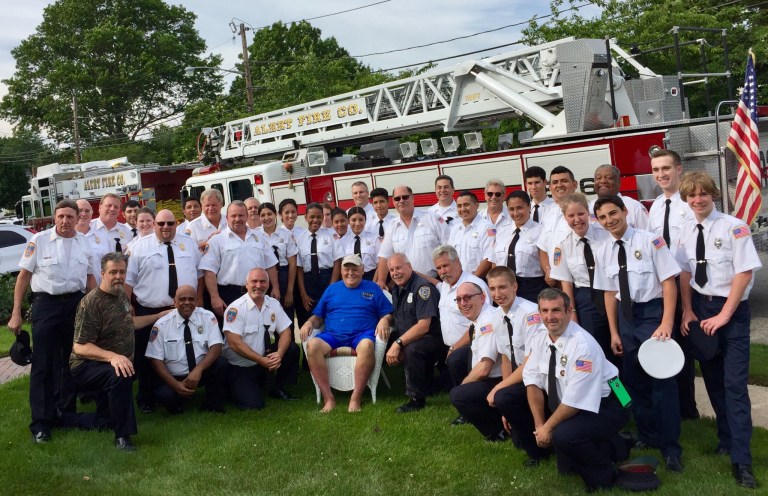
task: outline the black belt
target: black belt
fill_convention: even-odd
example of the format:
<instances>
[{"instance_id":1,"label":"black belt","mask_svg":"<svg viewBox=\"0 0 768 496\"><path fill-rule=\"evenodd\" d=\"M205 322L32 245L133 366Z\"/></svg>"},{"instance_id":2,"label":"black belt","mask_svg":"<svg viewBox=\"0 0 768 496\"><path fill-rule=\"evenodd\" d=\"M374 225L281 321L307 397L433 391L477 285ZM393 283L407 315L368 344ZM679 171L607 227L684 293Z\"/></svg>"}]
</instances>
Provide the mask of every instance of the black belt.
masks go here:
<instances>
[{"instance_id":1,"label":"black belt","mask_svg":"<svg viewBox=\"0 0 768 496\"><path fill-rule=\"evenodd\" d=\"M83 292L79 291L74 292L54 295L44 292L33 292L34 298L43 298L57 300L66 300L76 295L83 295Z\"/></svg>"},{"instance_id":2,"label":"black belt","mask_svg":"<svg viewBox=\"0 0 768 496\"><path fill-rule=\"evenodd\" d=\"M727 301L727 297L715 296L710 295L706 295L694 290L697 296L707 301L723 302Z\"/></svg>"},{"instance_id":3,"label":"black belt","mask_svg":"<svg viewBox=\"0 0 768 496\"><path fill-rule=\"evenodd\" d=\"M240 294L246 294L248 291L246 287L247 286L235 285L217 285L221 288L225 288L232 291L238 291L242 293Z\"/></svg>"}]
</instances>

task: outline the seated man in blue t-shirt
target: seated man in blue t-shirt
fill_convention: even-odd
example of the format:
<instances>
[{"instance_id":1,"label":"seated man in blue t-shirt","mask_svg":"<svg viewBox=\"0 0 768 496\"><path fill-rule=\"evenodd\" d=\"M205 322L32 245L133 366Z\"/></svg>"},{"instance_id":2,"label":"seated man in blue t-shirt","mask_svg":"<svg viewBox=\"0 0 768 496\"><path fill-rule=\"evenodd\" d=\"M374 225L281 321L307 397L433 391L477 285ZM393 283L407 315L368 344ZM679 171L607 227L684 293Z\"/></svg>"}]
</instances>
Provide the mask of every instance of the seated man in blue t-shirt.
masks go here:
<instances>
[{"instance_id":1,"label":"seated man in blue t-shirt","mask_svg":"<svg viewBox=\"0 0 768 496\"><path fill-rule=\"evenodd\" d=\"M301 328L300 333L302 341L306 340L313 330L325 324L324 330L307 343L307 358L310 370L323 396L324 404L321 412L330 412L335 406L335 399L329 385L328 372L324 357L333 349L346 346L354 348L357 354L354 376L355 387L349 402L348 411L355 412L361 409L362 396L368 381L369 376L374 367L374 342L376 333L384 340L388 339L389 321L387 317L393 310L392 305L377 284L363 279L363 268L361 260L357 255L349 255L343 258L341 272L342 280L331 285L326 289L313 311L313 314Z\"/></svg>"}]
</instances>

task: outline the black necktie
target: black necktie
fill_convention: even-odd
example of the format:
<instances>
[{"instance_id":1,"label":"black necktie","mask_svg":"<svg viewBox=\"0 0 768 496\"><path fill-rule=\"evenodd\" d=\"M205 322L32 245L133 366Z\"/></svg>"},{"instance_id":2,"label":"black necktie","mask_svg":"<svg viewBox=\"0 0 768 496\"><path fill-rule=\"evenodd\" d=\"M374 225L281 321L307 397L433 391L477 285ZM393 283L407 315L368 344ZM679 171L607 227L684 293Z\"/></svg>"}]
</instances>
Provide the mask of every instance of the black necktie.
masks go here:
<instances>
[{"instance_id":1,"label":"black necktie","mask_svg":"<svg viewBox=\"0 0 768 496\"><path fill-rule=\"evenodd\" d=\"M584 246L584 259L587 267L589 278L589 285L591 292L591 296L592 300L599 312L604 316L605 313L603 293L594 289L593 285L594 281L595 263L594 257L589 241L585 236L581 240Z\"/></svg>"},{"instance_id":2,"label":"black necktie","mask_svg":"<svg viewBox=\"0 0 768 496\"><path fill-rule=\"evenodd\" d=\"M131 230L134 237L136 237L137 233L137 228L132 228Z\"/></svg>"},{"instance_id":3,"label":"black necktie","mask_svg":"<svg viewBox=\"0 0 768 496\"><path fill-rule=\"evenodd\" d=\"M547 391L549 412L552 413L556 410L560 403L557 391L556 364L556 347L551 344L550 346L550 355L548 375L548 386Z\"/></svg>"},{"instance_id":4,"label":"black necktie","mask_svg":"<svg viewBox=\"0 0 768 496\"><path fill-rule=\"evenodd\" d=\"M540 205L536 204L534 206L533 221L535 222L539 222L539 211Z\"/></svg>"},{"instance_id":5,"label":"black necktie","mask_svg":"<svg viewBox=\"0 0 768 496\"><path fill-rule=\"evenodd\" d=\"M270 325L263 325L265 334L264 335L264 342L265 350L264 354L265 356L277 351L276 343L272 344L272 337L269 331Z\"/></svg>"},{"instance_id":6,"label":"black necktie","mask_svg":"<svg viewBox=\"0 0 768 496\"><path fill-rule=\"evenodd\" d=\"M279 264L280 259L279 254L279 249L277 245L272 245L275 256L276 257L278 261L278 266Z\"/></svg>"},{"instance_id":7,"label":"black necktie","mask_svg":"<svg viewBox=\"0 0 768 496\"><path fill-rule=\"evenodd\" d=\"M632 304L630 296L630 292L628 279L627 260L626 252L623 240L617 240L616 242L619 246L618 256L619 274L620 301L622 313L627 321L632 322Z\"/></svg>"},{"instance_id":8,"label":"black necktie","mask_svg":"<svg viewBox=\"0 0 768 496\"><path fill-rule=\"evenodd\" d=\"M450 224L453 219L453 217L449 216L447 218L446 216L445 222L446 220L446 224L450 225Z\"/></svg>"},{"instance_id":9,"label":"black necktie","mask_svg":"<svg viewBox=\"0 0 768 496\"><path fill-rule=\"evenodd\" d=\"M509 341L510 347L510 359L512 366L513 372L517 367L514 353L513 338L513 326L509 317L505 315L504 319L506 323Z\"/></svg>"},{"instance_id":10,"label":"black necktie","mask_svg":"<svg viewBox=\"0 0 768 496\"><path fill-rule=\"evenodd\" d=\"M474 337L475 331L475 327L474 323L471 323L468 330L469 336L470 345L471 347ZM468 370L471 371L472 369L471 351L470 354L470 359L468 362Z\"/></svg>"},{"instance_id":11,"label":"black necktie","mask_svg":"<svg viewBox=\"0 0 768 496\"><path fill-rule=\"evenodd\" d=\"M360 257L362 257L361 252L361 246L359 234L355 236L354 250L354 254Z\"/></svg>"},{"instance_id":12,"label":"black necktie","mask_svg":"<svg viewBox=\"0 0 768 496\"><path fill-rule=\"evenodd\" d=\"M184 341L186 353L186 357L188 368L188 373L192 372L196 365L196 360L192 338L191 334L191 330L189 326L189 320L185 318L184 323Z\"/></svg>"},{"instance_id":13,"label":"black necktie","mask_svg":"<svg viewBox=\"0 0 768 496\"><path fill-rule=\"evenodd\" d=\"M317 242L316 233L311 233L312 238L310 250L311 250L311 270L313 274L318 275L320 270L319 267L319 262L317 250Z\"/></svg>"},{"instance_id":14,"label":"black necktie","mask_svg":"<svg viewBox=\"0 0 768 496\"><path fill-rule=\"evenodd\" d=\"M384 220L382 219L380 220L379 221L378 234L380 238L383 238L384 236L384 231L383 224Z\"/></svg>"},{"instance_id":15,"label":"black necktie","mask_svg":"<svg viewBox=\"0 0 768 496\"><path fill-rule=\"evenodd\" d=\"M116 242L115 248L115 252L117 252L122 253L122 249L119 236L118 238L117 236L116 238L114 238Z\"/></svg>"},{"instance_id":16,"label":"black necktie","mask_svg":"<svg viewBox=\"0 0 768 496\"><path fill-rule=\"evenodd\" d=\"M705 243L702 224L697 224L698 232L696 248L696 258L695 283L701 288L705 286L708 280L706 272L707 263L705 251Z\"/></svg>"},{"instance_id":17,"label":"black necktie","mask_svg":"<svg viewBox=\"0 0 768 496\"><path fill-rule=\"evenodd\" d=\"M669 221L670 211L671 199L666 199L665 204L666 204L664 218L663 233L663 237L668 247L671 246L670 236L669 231Z\"/></svg>"},{"instance_id":18,"label":"black necktie","mask_svg":"<svg viewBox=\"0 0 768 496\"><path fill-rule=\"evenodd\" d=\"M511 269L514 272L516 272L516 264L515 249L516 245L519 240L519 234L521 229L517 228L514 233L515 233L513 238L509 246L508 251L507 267Z\"/></svg>"},{"instance_id":19,"label":"black necktie","mask_svg":"<svg viewBox=\"0 0 768 496\"><path fill-rule=\"evenodd\" d=\"M167 255L169 267L168 276L168 294L172 299L175 298L176 292L178 287L178 283L177 274L175 263L175 259L172 247L171 242L164 242L167 248Z\"/></svg>"}]
</instances>

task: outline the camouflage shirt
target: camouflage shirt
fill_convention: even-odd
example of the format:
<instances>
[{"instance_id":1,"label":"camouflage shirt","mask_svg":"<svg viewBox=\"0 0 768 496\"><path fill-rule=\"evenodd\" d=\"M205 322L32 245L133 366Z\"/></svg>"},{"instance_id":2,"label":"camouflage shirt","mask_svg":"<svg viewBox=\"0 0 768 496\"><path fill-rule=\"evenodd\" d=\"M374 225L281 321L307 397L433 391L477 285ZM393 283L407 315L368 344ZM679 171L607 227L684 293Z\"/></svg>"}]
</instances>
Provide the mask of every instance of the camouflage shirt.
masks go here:
<instances>
[{"instance_id":1,"label":"camouflage shirt","mask_svg":"<svg viewBox=\"0 0 768 496\"><path fill-rule=\"evenodd\" d=\"M124 355L133 361L134 345L134 327L129 302L125 294L113 295L98 288L90 292L81 300L76 315L75 322L74 343L81 344L93 344L102 349ZM78 355L73 351L70 358L70 367L73 369L88 359Z\"/></svg>"}]
</instances>

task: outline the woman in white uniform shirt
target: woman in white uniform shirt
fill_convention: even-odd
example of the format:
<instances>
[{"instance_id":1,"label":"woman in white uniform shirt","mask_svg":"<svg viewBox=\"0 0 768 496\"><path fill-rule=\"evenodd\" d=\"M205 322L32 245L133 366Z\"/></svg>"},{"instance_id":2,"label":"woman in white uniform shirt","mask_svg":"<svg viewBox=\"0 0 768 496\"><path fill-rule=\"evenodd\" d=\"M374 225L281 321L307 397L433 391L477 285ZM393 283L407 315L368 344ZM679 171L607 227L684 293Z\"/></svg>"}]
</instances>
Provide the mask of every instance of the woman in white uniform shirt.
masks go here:
<instances>
[{"instance_id":1,"label":"woman in white uniform shirt","mask_svg":"<svg viewBox=\"0 0 768 496\"><path fill-rule=\"evenodd\" d=\"M277 225L277 211L273 203L266 202L259 205L258 210L261 226L255 229L262 234L267 242L273 249L278 260L278 281L282 297L280 302L289 317L293 318L293 308L297 261L297 248L291 232L286 229L279 229Z\"/></svg>"},{"instance_id":2,"label":"woman in white uniform shirt","mask_svg":"<svg viewBox=\"0 0 768 496\"><path fill-rule=\"evenodd\" d=\"M349 229L346 236L337 241L341 243L344 255L358 254L362 259L364 270L364 279L369 280L373 280L377 266L378 260L378 253L381 242L377 235L365 230L367 219L365 208L356 206L349 209L347 213ZM359 254L355 249L358 238L359 238Z\"/></svg>"}]
</instances>

